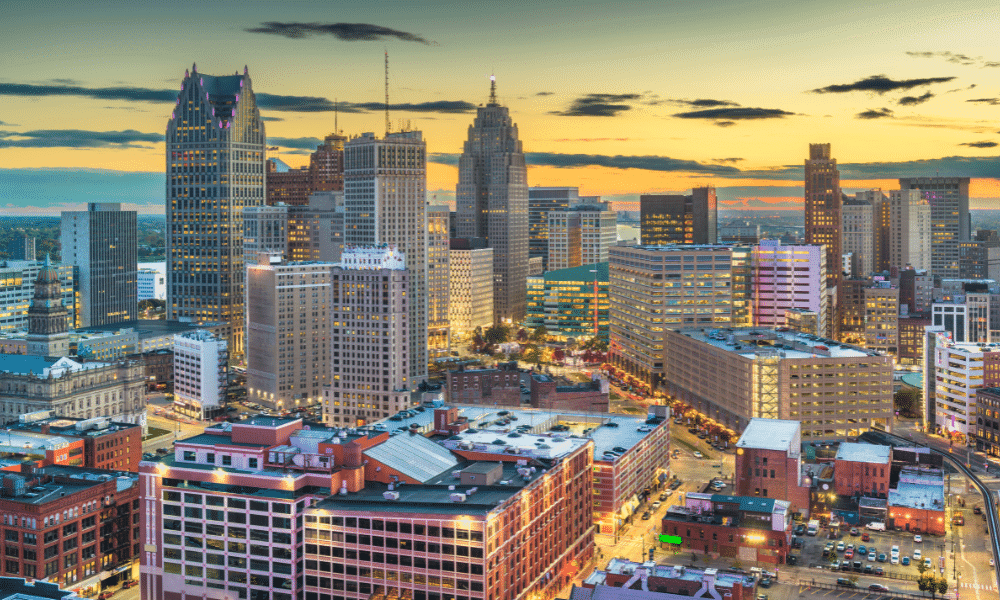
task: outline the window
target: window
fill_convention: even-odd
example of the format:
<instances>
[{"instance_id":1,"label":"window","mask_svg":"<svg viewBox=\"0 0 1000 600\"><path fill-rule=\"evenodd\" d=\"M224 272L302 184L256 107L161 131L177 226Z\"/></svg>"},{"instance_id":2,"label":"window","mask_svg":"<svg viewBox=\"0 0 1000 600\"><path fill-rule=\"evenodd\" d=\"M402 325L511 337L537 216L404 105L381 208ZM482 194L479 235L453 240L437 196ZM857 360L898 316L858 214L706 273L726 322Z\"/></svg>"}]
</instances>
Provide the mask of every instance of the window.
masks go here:
<instances>
[{"instance_id":1,"label":"window","mask_svg":"<svg viewBox=\"0 0 1000 600\"><path fill-rule=\"evenodd\" d=\"M221 458L221 464L224 466L231 466L232 464L232 457L229 455L222 455Z\"/></svg>"},{"instance_id":2,"label":"window","mask_svg":"<svg viewBox=\"0 0 1000 600\"><path fill-rule=\"evenodd\" d=\"M193 462L196 461L196 453L193 451L184 451L182 460L187 461Z\"/></svg>"},{"instance_id":3,"label":"window","mask_svg":"<svg viewBox=\"0 0 1000 600\"><path fill-rule=\"evenodd\" d=\"M254 469L253 468L258 468L258 459L254 457L250 458L248 458L248 468Z\"/></svg>"}]
</instances>

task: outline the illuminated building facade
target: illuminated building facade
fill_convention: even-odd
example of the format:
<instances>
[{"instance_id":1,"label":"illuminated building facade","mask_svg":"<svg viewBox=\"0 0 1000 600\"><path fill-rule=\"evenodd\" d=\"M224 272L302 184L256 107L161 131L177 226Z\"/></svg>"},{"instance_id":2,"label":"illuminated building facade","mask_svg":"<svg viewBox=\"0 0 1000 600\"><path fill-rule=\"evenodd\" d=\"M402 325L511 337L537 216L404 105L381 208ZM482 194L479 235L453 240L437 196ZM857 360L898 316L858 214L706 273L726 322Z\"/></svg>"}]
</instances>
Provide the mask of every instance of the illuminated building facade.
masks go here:
<instances>
[{"instance_id":1,"label":"illuminated building facade","mask_svg":"<svg viewBox=\"0 0 1000 600\"><path fill-rule=\"evenodd\" d=\"M642 245L686 244L713 244L718 241L717 230L717 200L715 188L711 187L693 188L691 195L640 195L640 232Z\"/></svg>"},{"instance_id":2,"label":"illuminated building facade","mask_svg":"<svg viewBox=\"0 0 1000 600\"><path fill-rule=\"evenodd\" d=\"M959 264L960 260L959 247L960 242L969 240L971 236L969 214L969 187L970 179L966 177L922 177L899 179L900 190L919 190L922 198L926 200L930 206L931 232L931 261L930 270L934 276L945 278L954 278L960 276Z\"/></svg>"},{"instance_id":3,"label":"illuminated building facade","mask_svg":"<svg viewBox=\"0 0 1000 600\"><path fill-rule=\"evenodd\" d=\"M541 276L529 278L527 282L528 300L528 309L525 327L534 328L544 325L549 335L565 338L596 337L608 342L608 262L604 262L550 271Z\"/></svg>"},{"instance_id":4,"label":"illuminated building facade","mask_svg":"<svg viewBox=\"0 0 1000 600\"><path fill-rule=\"evenodd\" d=\"M449 317L451 336L466 338L478 328L486 329L493 324L493 249L484 247L479 239L456 238L451 240L449 256L450 285L449 292Z\"/></svg>"},{"instance_id":5,"label":"illuminated building facade","mask_svg":"<svg viewBox=\"0 0 1000 600\"><path fill-rule=\"evenodd\" d=\"M783 245L779 240L765 240L752 248L753 324L765 327L778 327L783 325L787 309L804 309L817 313L819 332L825 332L827 327L827 296L825 255L821 247L805 245Z\"/></svg>"},{"instance_id":6,"label":"illuminated building facade","mask_svg":"<svg viewBox=\"0 0 1000 600\"><path fill-rule=\"evenodd\" d=\"M809 144L810 156L805 162L805 243L813 245L824 245L826 251L827 285L831 288L837 285L841 274L839 269L829 267L841 265L842 245L842 218L841 213L842 199L840 183L836 160L831 158L831 144Z\"/></svg>"},{"instance_id":7,"label":"illuminated building facade","mask_svg":"<svg viewBox=\"0 0 1000 600\"><path fill-rule=\"evenodd\" d=\"M428 230L427 262L427 287L428 351L432 359L448 355L450 348L450 336L449 313L451 279L450 262L450 246L449 227L450 209L446 206L430 206L427 210Z\"/></svg>"}]
</instances>

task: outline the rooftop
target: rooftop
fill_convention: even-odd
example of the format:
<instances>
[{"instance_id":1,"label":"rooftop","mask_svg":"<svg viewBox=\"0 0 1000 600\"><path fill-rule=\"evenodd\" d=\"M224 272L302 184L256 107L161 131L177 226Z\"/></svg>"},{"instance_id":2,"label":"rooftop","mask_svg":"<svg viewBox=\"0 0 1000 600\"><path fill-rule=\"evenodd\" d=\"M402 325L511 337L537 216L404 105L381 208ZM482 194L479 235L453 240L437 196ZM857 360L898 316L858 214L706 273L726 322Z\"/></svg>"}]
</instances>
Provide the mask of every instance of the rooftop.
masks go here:
<instances>
[{"instance_id":1,"label":"rooftop","mask_svg":"<svg viewBox=\"0 0 1000 600\"><path fill-rule=\"evenodd\" d=\"M944 511L944 486L943 475L941 469L931 468L905 467L900 471L897 487L888 491L888 503L890 507L918 508L932 510Z\"/></svg>"},{"instance_id":2,"label":"rooftop","mask_svg":"<svg viewBox=\"0 0 1000 600\"><path fill-rule=\"evenodd\" d=\"M804 359L824 357L845 358L853 358L878 355L878 353L826 339L810 334L757 327L757 328L693 329L673 329L678 333L728 352L732 352L748 358L754 358L760 351L777 351L783 359Z\"/></svg>"},{"instance_id":3,"label":"rooftop","mask_svg":"<svg viewBox=\"0 0 1000 600\"><path fill-rule=\"evenodd\" d=\"M73 372L84 370L97 369L108 366L108 363L98 362L79 363L68 358L45 357L13 354L0 354L0 371L18 374L32 374L39 377L60 377L68 371Z\"/></svg>"},{"instance_id":4,"label":"rooftop","mask_svg":"<svg viewBox=\"0 0 1000 600\"><path fill-rule=\"evenodd\" d=\"M2 473L3 479L11 479L14 483L13 489L17 489L20 481L21 490L14 496L3 495L0 499L4 501L35 505L41 505L61 500L66 496L78 493L112 480L116 481L116 490L120 492L138 485L138 474L60 465L52 465L34 470L33 474L25 475L9 472ZM27 486L34 481L35 485ZM36 482L41 479L41 483Z\"/></svg>"},{"instance_id":5,"label":"rooftop","mask_svg":"<svg viewBox=\"0 0 1000 600\"><path fill-rule=\"evenodd\" d=\"M128 328L137 332L141 340L164 336L169 336L194 330L216 327L222 324L217 322L200 324L173 320L141 319L122 323L87 327L85 331L115 333Z\"/></svg>"},{"instance_id":6,"label":"rooftop","mask_svg":"<svg viewBox=\"0 0 1000 600\"><path fill-rule=\"evenodd\" d=\"M78 597L75 592L60 589L58 584L39 581L28 583L24 578L10 577L0 577L0 600L59 600Z\"/></svg>"},{"instance_id":7,"label":"rooftop","mask_svg":"<svg viewBox=\"0 0 1000 600\"><path fill-rule=\"evenodd\" d=\"M714 569L697 568L686 566L676 566L634 562L630 560L621 558L612 558L604 570L597 570L583 582L593 584L604 583L604 574L626 574L631 575L638 568L644 567L649 569L649 577L696 582L702 582L706 574L715 574L715 586L725 588L731 588L737 585L751 586L755 584L753 576Z\"/></svg>"},{"instance_id":8,"label":"rooftop","mask_svg":"<svg viewBox=\"0 0 1000 600\"><path fill-rule=\"evenodd\" d=\"M381 463L407 476L422 482L426 482L443 471L453 469L458 465L458 460L451 452L433 441L418 434L404 434L391 437L386 441L365 450L364 455Z\"/></svg>"},{"instance_id":9,"label":"rooftop","mask_svg":"<svg viewBox=\"0 0 1000 600\"><path fill-rule=\"evenodd\" d=\"M750 421L736 445L740 448L749 448L782 451L791 451L798 453L801 442L800 432L802 424L798 421L755 418Z\"/></svg>"},{"instance_id":10,"label":"rooftop","mask_svg":"<svg viewBox=\"0 0 1000 600\"><path fill-rule=\"evenodd\" d=\"M609 280L608 269L608 262L601 262L592 264L549 271L538 277L543 277L545 282L575 282L592 283L596 280L600 283L606 284Z\"/></svg>"},{"instance_id":11,"label":"rooftop","mask_svg":"<svg viewBox=\"0 0 1000 600\"><path fill-rule=\"evenodd\" d=\"M861 462L875 464L890 464L892 448L887 446L859 443L842 442L839 446L835 460L842 461Z\"/></svg>"}]
</instances>

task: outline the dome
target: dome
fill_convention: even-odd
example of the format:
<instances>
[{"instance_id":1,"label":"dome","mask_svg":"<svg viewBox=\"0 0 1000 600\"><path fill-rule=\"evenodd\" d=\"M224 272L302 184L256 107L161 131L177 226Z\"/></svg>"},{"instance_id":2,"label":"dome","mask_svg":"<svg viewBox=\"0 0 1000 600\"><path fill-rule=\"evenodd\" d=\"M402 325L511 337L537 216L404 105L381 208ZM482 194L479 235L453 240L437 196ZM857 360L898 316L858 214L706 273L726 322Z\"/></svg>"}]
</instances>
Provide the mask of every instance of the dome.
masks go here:
<instances>
[{"instance_id":1,"label":"dome","mask_svg":"<svg viewBox=\"0 0 1000 600\"><path fill-rule=\"evenodd\" d=\"M59 283L59 274L57 269L52 264L49 255L46 255L43 268L39 272L36 279L35 284L36 285L48 283Z\"/></svg>"}]
</instances>

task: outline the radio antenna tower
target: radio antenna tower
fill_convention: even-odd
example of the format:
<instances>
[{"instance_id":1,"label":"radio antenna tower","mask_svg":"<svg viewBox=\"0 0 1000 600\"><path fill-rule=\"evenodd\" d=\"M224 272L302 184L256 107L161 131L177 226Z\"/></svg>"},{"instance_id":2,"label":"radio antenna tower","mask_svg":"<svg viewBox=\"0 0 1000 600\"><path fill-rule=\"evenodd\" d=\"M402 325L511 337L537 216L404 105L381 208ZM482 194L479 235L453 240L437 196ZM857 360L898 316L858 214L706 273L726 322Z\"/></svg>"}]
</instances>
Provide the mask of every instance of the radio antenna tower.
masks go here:
<instances>
[{"instance_id":1,"label":"radio antenna tower","mask_svg":"<svg viewBox=\"0 0 1000 600\"><path fill-rule=\"evenodd\" d=\"M387 136L390 133L391 129L389 113L389 59L387 49L385 52L385 132Z\"/></svg>"}]
</instances>

